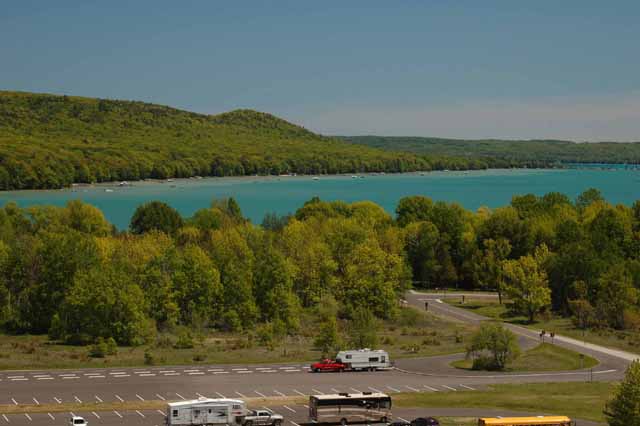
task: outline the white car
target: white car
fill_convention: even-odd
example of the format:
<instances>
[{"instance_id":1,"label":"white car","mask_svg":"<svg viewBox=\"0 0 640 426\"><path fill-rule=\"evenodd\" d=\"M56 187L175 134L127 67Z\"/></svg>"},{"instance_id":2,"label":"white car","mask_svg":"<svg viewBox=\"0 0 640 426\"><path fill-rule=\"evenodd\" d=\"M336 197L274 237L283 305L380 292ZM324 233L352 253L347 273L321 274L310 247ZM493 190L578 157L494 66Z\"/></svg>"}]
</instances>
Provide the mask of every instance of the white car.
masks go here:
<instances>
[{"instance_id":1,"label":"white car","mask_svg":"<svg viewBox=\"0 0 640 426\"><path fill-rule=\"evenodd\" d=\"M69 425L72 426L87 426L88 424L84 418L79 416L72 416L69 421Z\"/></svg>"}]
</instances>

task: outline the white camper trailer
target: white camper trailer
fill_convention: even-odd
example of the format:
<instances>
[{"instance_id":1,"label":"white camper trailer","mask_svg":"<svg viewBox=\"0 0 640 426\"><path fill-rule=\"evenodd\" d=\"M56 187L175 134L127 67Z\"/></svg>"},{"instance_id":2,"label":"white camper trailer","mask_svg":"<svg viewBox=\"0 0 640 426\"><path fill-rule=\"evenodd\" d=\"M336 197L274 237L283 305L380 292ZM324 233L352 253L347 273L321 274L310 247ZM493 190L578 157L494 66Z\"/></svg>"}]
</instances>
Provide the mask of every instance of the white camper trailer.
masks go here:
<instances>
[{"instance_id":1,"label":"white camper trailer","mask_svg":"<svg viewBox=\"0 0 640 426\"><path fill-rule=\"evenodd\" d=\"M350 370L365 370L374 371L380 369L387 369L392 367L392 364L386 351L382 350L361 349L359 350L350 350L337 352L336 361L343 364Z\"/></svg>"},{"instance_id":2,"label":"white camper trailer","mask_svg":"<svg viewBox=\"0 0 640 426\"><path fill-rule=\"evenodd\" d=\"M247 412L244 401L231 399L222 399L200 398L199 399L176 402L168 404L166 416L166 422L167 426L216 425L233 425L241 422Z\"/></svg>"}]
</instances>

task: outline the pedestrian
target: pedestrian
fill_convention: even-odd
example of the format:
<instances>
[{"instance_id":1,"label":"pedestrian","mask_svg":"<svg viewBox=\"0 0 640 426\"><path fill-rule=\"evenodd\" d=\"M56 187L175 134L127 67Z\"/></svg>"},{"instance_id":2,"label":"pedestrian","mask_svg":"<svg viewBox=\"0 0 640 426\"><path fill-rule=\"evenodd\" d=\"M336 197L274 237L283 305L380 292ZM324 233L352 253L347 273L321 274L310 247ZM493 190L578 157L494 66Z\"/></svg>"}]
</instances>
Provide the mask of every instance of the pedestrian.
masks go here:
<instances>
[{"instance_id":1,"label":"pedestrian","mask_svg":"<svg viewBox=\"0 0 640 426\"><path fill-rule=\"evenodd\" d=\"M428 311L428 301L425 301L425 310Z\"/></svg>"}]
</instances>

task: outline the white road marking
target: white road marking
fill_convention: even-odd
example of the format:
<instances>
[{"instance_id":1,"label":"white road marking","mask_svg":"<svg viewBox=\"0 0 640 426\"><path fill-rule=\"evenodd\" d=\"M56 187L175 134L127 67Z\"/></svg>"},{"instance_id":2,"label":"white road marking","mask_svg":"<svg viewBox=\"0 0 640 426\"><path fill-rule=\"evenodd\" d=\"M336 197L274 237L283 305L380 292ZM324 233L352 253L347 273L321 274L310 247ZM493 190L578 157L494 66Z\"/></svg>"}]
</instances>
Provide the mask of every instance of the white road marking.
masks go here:
<instances>
[{"instance_id":1,"label":"white road marking","mask_svg":"<svg viewBox=\"0 0 640 426\"><path fill-rule=\"evenodd\" d=\"M434 392L439 392L439 390L435 388L428 386L429 385L424 385L424 387Z\"/></svg>"},{"instance_id":2,"label":"white road marking","mask_svg":"<svg viewBox=\"0 0 640 426\"><path fill-rule=\"evenodd\" d=\"M136 396L139 400L144 401L145 401L143 397L137 394L136 395Z\"/></svg>"},{"instance_id":3,"label":"white road marking","mask_svg":"<svg viewBox=\"0 0 640 426\"><path fill-rule=\"evenodd\" d=\"M299 424L295 422L290 420L290 423L294 425L295 426L301 426Z\"/></svg>"},{"instance_id":4,"label":"white road marking","mask_svg":"<svg viewBox=\"0 0 640 426\"><path fill-rule=\"evenodd\" d=\"M162 374L165 376L177 376L181 374L182 373L177 373L173 372L175 373L168 373Z\"/></svg>"},{"instance_id":5,"label":"white road marking","mask_svg":"<svg viewBox=\"0 0 640 426\"><path fill-rule=\"evenodd\" d=\"M256 367L255 370L259 370L257 371L264 370L269 370L273 368L271 367Z\"/></svg>"},{"instance_id":6,"label":"white road marking","mask_svg":"<svg viewBox=\"0 0 640 426\"><path fill-rule=\"evenodd\" d=\"M40 405L39 401L34 397L32 398L33 400L36 404L36 405Z\"/></svg>"},{"instance_id":7,"label":"white road marking","mask_svg":"<svg viewBox=\"0 0 640 426\"><path fill-rule=\"evenodd\" d=\"M469 390L476 390L475 388L462 384L460 384L460 386Z\"/></svg>"},{"instance_id":8,"label":"white road marking","mask_svg":"<svg viewBox=\"0 0 640 426\"><path fill-rule=\"evenodd\" d=\"M267 398L265 397L267 396L262 393L256 390L254 390L255 393L264 398Z\"/></svg>"},{"instance_id":9,"label":"white road marking","mask_svg":"<svg viewBox=\"0 0 640 426\"><path fill-rule=\"evenodd\" d=\"M128 374L121 374L119 375L113 375L114 378L118 378L129 377L131 376Z\"/></svg>"},{"instance_id":10,"label":"white road marking","mask_svg":"<svg viewBox=\"0 0 640 426\"><path fill-rule=\"evenodd\" d=\"M29 421L33 421L32 420L31 416L27 413L25 413L25 415Z\"/></svg>"},{"instance_id":11,"label":"white road marking","mask_svg":"<svg viewBox=\"0 0 640 426\"><path fill-rule=\"evenodd\" d=\"M237 391L234 392L242 398L246 398L246 396L241 393Z\"/></svg>"},{"instance_id":12,"label":"white road marking","mask_svg":"<svg viewBox=\"0 0 640 426\"><path fill-rule=\"evenodd\" d=\"M141 374L150 373L150 371L146 370L142 371L134 371L134 374Z\"/></svg>"},{"instance_id":13,"label":"white road marking","mask_svg":"<svg viewBox=\"0 0 640 426\"><path fill-rule=\"evenodd\" d=\"M186 370L182 370L187 373L194 372L199 372L202 370L196 369L190 369Z\"/></svg>"},{"instance_id":14,"label":"white road marking","mask_svg":"<svg viewBox=\"0 0 640 426\"><path fill-rule=\"evenodd\" d=\"M251 374L255 372L251 371L245 370L247 371L236 371L237 374ZM191 374L198 374L196 373L188 373ZM205 373L200 373L203 374Z\"/></svg>"},{"instance_id":15,"label":"white road marking","mask_svg":"<svg viewBox=\"0 0 640 426\"><path fill-rule=\"evenodd\" d=\"M302 370L298 369L288 369L286 370L283 371L287 373L292 372L299 372Z\"/></svg>"},{"instance_id":16,"label":"white road marking","mask_svg":"<svg viewBox=\"0 0 640 426\"><path fill-rule=\"evenodd\" d=\"M165 401L165 398L159 394L156 394L157 397L162 400Z\"/></svg>"},{"instance_id":17,"label":"white road marking","mask_svg":"<svg viewBox=\"0 0 640 426\"><path fill-rule=\"evenodd\" d=\"M403 418L399 417L397 417L398 419L404 422L409 423L409 421Z\"/></svg>"},{"instance_id":18,"label":"white road marking","mask_svg":"<svg viewBox=\"0 0 640 426\"><path fill-rule=\"evenodd\" d=\"M62 402L59 398L55 397L54 396L54 400L59 404L63 403Z\"/></svg>"},{"instance_id":19,"label":"white road marking","mask_svg":"<svg viewBox=\"0 0 640 426\"><path fill-rule=\"evenodd\" d=\"M141 377L149 377L156 376L156 374L154 373L143 373L138 375Z\"/></svg>"},{"instance_id":20,"label":"white road marking","mask_svg":"<svg viewBox=\"0 0 640 426\"><path fill-rule=\"evenodd\" d=\"M115 372L111 372L108 374L112 375L115 375L126 374L126 372L122 371L119 371Z\"/></svg>"},{"instance_id":21,"label":"white road marking","mask_svg":"<svg viewBox=\"0 0 640 426\"><path fill-rule=\"evenodd\" d=\"M51 413L47 413L49 417L53 420L55 420L55 418Z\"/></svg>"},{"instance_id":22,"label":"white road marking","mask_svg":"<svg viewBox=\"0 0 640 426\"><path fill-rule=\"evenodd\" d=\"M309 406L305 404L302 405L307 409L309 409Z\"/></svg>"},{"instance_id":23,"label":"white road marking","mask_svg":"<svg viewBox=\"0 0 640 426\"><path fill-rule=\"evenodd\" d=\"M306 396L305 394L301 392L296 389L293 389L294 392L302 396Z\"/></svg>"},{"instance_id":24,"label":"white road marking","mask_svg":"<svg viewBox=\"0 0 640 426\"><path fill-rule=\"evenodd\" d=\"M442 387L443 387L450 390L455 391L456 391L458 390L454 388L446 385L442 385Z\"/></svg>"},{"instance_id":25,"label":"white road marking","mask_svg":"<svg viewBox=\"0 0 640 426\"><path fill-rule=\"evenodd\" d=\"M94 394L95 399L101 403L104 401L99 397L100 396L95 395Z\"/></svg>"},{"instance_id":26,"label":"white road marking","mask_svg":"<svg viewBox=\"0 0 640 426\"><path fill-rule=\"evenodd\" d=\"M162 411L158 409L159 410L156 410L158 413L165 417L166 417L166 414Z\"/></svg>"},{"instance_id":27,"label":"white road marking","mask_svg":"<svg viewBox=\"0 0 640 426\"><path fill-rule=\"evenodd\" d=\"M65 376L67 377L62 377L62 379L79 379L79 377L75 376ZM121 376L117 376L115 377L119 377Z\"/></svg>"},{"instance_id":28,"label":"white road marking","mask_svg":"<svg viewBox=\"0 0 640 426\"><path fill-rule=\"evenodd\" d=\"M175 373L175 370L162 370L158 371L158 373L163 373L161 374L168 373Z\"/></svg>"},{"instance_id":29,"label":"white road marking","mask_svg":"<svg viewBox=\"0 0 640 426\"><path fill-rule=\"evenodd\" d=\"M226 399L226 397L222 394L219 392L215 392L218 396L224 399Z\"/></svg>"},{"instance_id":30,"label":"white road marking","mask_svg":"<svg viewBox=\"0 0 640 426\"><path fill-rule=\"evenodd\" d=\"M18 376L7 376L7 378L12 379L17 379L24 378L24 376L22 375Z\"/></svg>"},{"instance_id":31,"label":"white road marking","mask_svg":"<svg viewBox=\"0 0 640 426\"><path fill-rule=\"evenodd\" d=\"M90 376L87 378L92 379L101 378L105 378L105 376L103 375L93 375L95 376Z\"/></svg>"},{"instance_id":32,"label":"white road marking","mask_svg":"<svg viewBox=\"0 0 640 426\"><path fill-rule=\"evenodd\" d=\"M413 387L406 385L408 386L404 386L407 388L415 392L420 392L420 390Z\"/></svg>"},{"instance_id":33,"label":"white road marking","mask_svg":"<svg viewBox=\"0 0 640 426\"><path fill-rule=\"evenodd\" d=\"M27 381L30 379L26 378L12 378L9 380L14 381Z\"/></svg>"},{"instance_id":34,"label":"white road marking","mask_svg":"<svg viewBox=\"0 0 640 426\"><path fill-rule=\"evenodd\" d=\"M374 392L379 393L383 393L380 390L372 387L370 387L368 388Z\"/></svg>"},{"instance_id":35,"label":"white road marking","mask_svg":"<svg viewBox=\"0 0 640 426\"><path fill-rule=\"evenodd\" d=\"M323 395L325 394L319 391L320 390L314 389L312 387L312 391L317 394L319 395Z\"/></svg>"},{"instance_id":36,"label":"white road marking","mask_svg":"<svg viewBox=\"0 0 640 426\"><path fill-rule=\"evenodd\" d=\"M74 398L78 403L82 403L82 402L79 398L78 396L74 396Z\"/></svg>"},{"instance_id":37,"label":"white road marking","mask_svg":"<svg viewBox=\"0 0 640 426\"><path fill-rule=\"evenodd\" d=\"M233 368L230 370L235 371L240 371L249 370L246 368Z\"/></svg>"},{"instance_id":38,"label":"white road marking","mask_svg":"<svg viewBox=\"0 0 640 426\"><path fill-rule=\"evenodd\" d=\"M220 368L216 368L212 369L209 369L206 371L211 372L215 372L224 371L224 369Z\"/></svg>"},{"instance_id":39,"label":"white road marking","mask_svg":"<svg viewBox=\"0 0 640 426\"><path fill-rule=\"evenodd\" d=\"M356 393L361 393L361 391L355 388L351 387L350 389Z\"/></svg>"},{"instance_id":40,"label":"white road marking","mask_svg":"<svg viewBox=\"0 0 640 426\"><path fill-rule=\"evenodd\" d=\"M8 424L9 420L5 414L2 414L3 417Z\"/></svg>"},{"instance_id":41,"label":"white road marking","mask_svg":"<svg viewBox=\"0 0 640 426\"><path fill-rule=\"evenodd\" d=\"M116 394L117 395L115 395L117 399L121 402L125 402L124 401L120 396Z\"/></svg>"},{"instance_id":42,"label":"white road marking","mask_svg":"<svg viewBox=\"0 0 640 426\"><path fill-rule=\"evenodd\" d=\"M200 398L204 398L205 397L201 394L197 392L196 391L196 395Z\"/></svg>"},{"instance_id":43,"label":"white road marking","mask_svg":"<svg viewBox=\"0 0 640 426\"><path fill-rule=\"evenodd\" d=\"M123 417L119 412L114 410L114 412L117 416L121 418Z\"/></svg>"},{"instance_id":44,"label":"white road marking","mask_svg":"<svg viewBox=\"0 0 640 426\"><path fill-rule=\"evenodd\" d=\"M296 413L296 411L288 406L287 405L283 405L284 408L294 413Z\"/></svg>"},{"instance_id":45,"label":"white road marking","mask_svg":"<svg viewBox=\"0 0 640 426\"><path fill-rule=\"evenodd\" d=\"M100 416L94 411L92 411L92 413L96 418L100 419Z\"/></svg>"},{"instance_id":46,"label":"white road marking","mask_svg":"<svg viewBox=\"0 0 640 426\"><path fill-rule=\"evenodd\" d=\"M11 398L11 401L16 405L18 405L18 402L13 398Z\"/></svg>"},{"instance_id":47,"label":"white road marking","mask_svg":"<svg viewBox=\"0 0 640 426\"><path fill-rule=\"evenodd\" d=\"M203 375L206 373L204 372L190 372L186 374L190 375Z\"/></svg>"},{"instance_id":48,"label":"white road marking","mask_svg":"<svg viewBox=\"0 0 640 426\"><path fill-rule=\"evenodd\" d=\"M137 414L138 414L143 418L145 418L144 414L142 414L139 410L135 410Z\"/></svg>"},{"instance_id":49,"label":"white road marking","mask_svg":"<svg viewBox=\"0 0 640 426\"><path fill-rule=\"evenodd\" d=\"M337 394L341 392L340 391L334 388L331 388L332 391Z\"/></svg>"},{"instance_id":50,"label":"white road marking","mask_svg":"<svg viewBox=\"0 0 640 426\"><path fill-rule=\"evenodd\" d=\"M395 392L399 392L401 391L397 389L390 386L387 386L387 388Z\"/></svg>"},{"instance_id":51,"label":"white road marking","mask_svg":"<svg viewBox=\"0 0 640 426\"><path fill-rule=\"evenodd\" d=\"M36 380L52 380L55 378L51 377L40 377L36 378Z\"/></svg>"},{"instance_id":52,"label":"white road marking","mask_svg":"<svg viewBox=\"0 0 640 426\"><path fill-rule=\"evenodd\" d=\"M76 376L75 372L74 374L58 374L58 376L63 377L67 377Z\"/></svg>"},{"instance_id":53,"label":"white road marking","mask_svg":"<svg viewBox=\"0 0 640 426\"><path fill-rule=\"evenodd\" d=\"M262 371L257 371L260 373L277 373L277 370L260 370Z\"/></svg>"},{"instance_id":54,"label":"white road marking","mask_svg":"<svg viewBox=\"0 0 640 426\"><path fill-rule=\"evenodd\" d=\"M33 375L34 378L48 377L52 377L48 374L43 374L45 375Z\"/></svg>"},{"instance_id":55,"label":"white road marking","mask_svg":"<svg viewBox=\"0 0 640 426\"><path fill-rule=\"evenodd\" d=\"M275 389L274 388L274 393L276 393L281 396L283 397L287 396L285 394Z\"/></svg>"},{"instance_id":56,"label":"white road marking","mask_svg":"<svg viewBox=\"0 0 640 426\"><path fill-rule=\"evenodd\" d=\"M186 398L185 398L181 395L177 393L176 394L177 396L183 400L186 400Z\"/></svg>"}]
</instances>

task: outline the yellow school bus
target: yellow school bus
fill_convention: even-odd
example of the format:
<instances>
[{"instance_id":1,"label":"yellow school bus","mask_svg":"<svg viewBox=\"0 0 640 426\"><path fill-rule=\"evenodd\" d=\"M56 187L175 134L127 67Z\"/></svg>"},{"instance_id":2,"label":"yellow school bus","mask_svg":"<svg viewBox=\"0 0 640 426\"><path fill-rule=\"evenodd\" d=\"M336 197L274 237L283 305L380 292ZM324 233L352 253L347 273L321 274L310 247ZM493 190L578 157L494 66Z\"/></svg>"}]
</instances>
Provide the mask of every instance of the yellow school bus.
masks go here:
<instances>
[{"instance_id":1,"label":"yellow school bus","mask_svg":"<svg viewBox=\"0 0 640 426\"><path fill-rule=\"evenodd\" d=\"M487 418L482 418L478 420L478 426L575 426L575 422L564 416L536 416L534 417L509 417Z\"/></svg>"}]
</instances>

